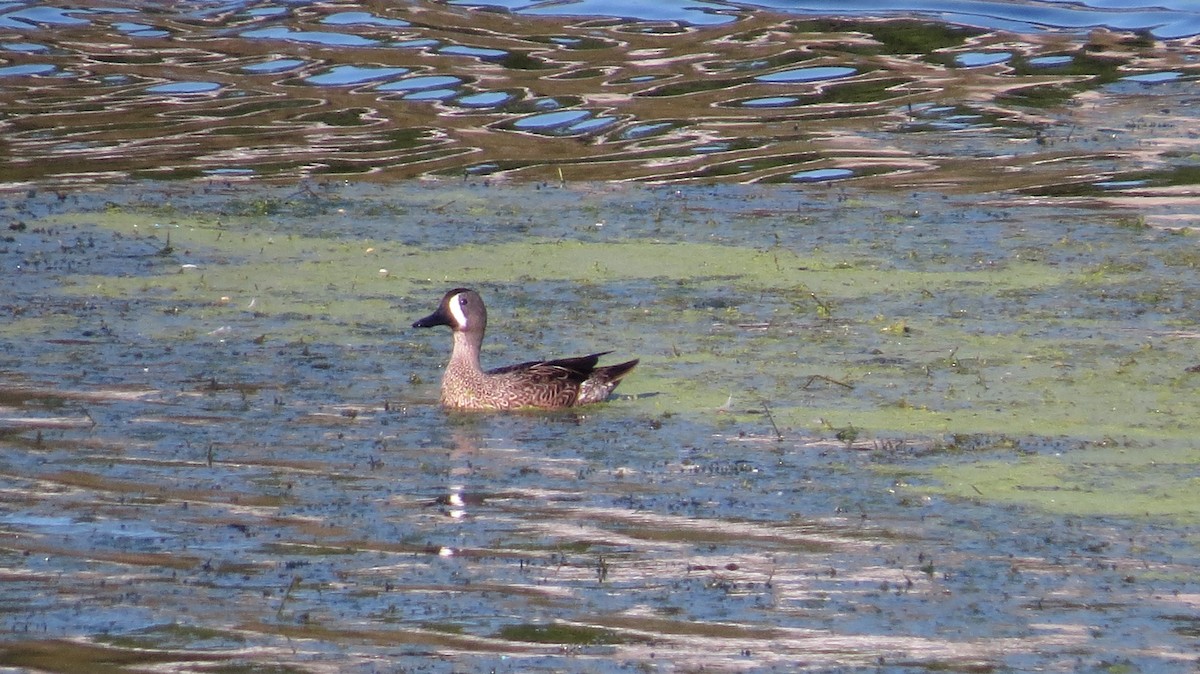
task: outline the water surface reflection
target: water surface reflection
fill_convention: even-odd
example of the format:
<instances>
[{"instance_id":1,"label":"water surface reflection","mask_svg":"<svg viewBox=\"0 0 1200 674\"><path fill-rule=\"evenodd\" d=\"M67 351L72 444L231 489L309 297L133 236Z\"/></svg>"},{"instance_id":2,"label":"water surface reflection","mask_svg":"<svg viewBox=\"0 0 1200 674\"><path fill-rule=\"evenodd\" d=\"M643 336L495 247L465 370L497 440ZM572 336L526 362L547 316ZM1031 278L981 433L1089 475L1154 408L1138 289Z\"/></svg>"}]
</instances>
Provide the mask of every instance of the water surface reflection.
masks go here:
<instances>
[{"instance_id":1,"label":"water surface reflection","mask_svg":"<svg viewBox=\"0 0 1200 674\"><path fill-rule=\"evenodd\" d=\"M100 182L117 176L188 177L218 172L288 179L321 174L402 177L495 173L533 179L786 181L815 156L845 165L848 179L881 181L919 170L931 181L988 181L960 167L955 156L931 153L900 166L895 157L913 153L913 144L888 132L920 133L911 110L948 106L988 122L955 126L987 143L1036 146L1076 138L1073 102L1089 96L1140 93L1105 87L1117 81L1140 86L1190 86L1200 69L1191 54L1193 39L1150 33L1048 31L1046 25L1182 26L1189 12L1145 9L1117 13L1028 3L1019 6L1053 9L1015 34L1010 25L959 25L909 18L815 17L799 6L782 13L710 3L631 5L611 2L519 5L520 21L505 13L429 1L397 6L199 4L176 8L130 2L121 6L69 9L13 3L0 12L0 94L5 111L0 181ZM1006 4L981 8L979 15L1012 19Z\"/></svg>"}]
</instances>

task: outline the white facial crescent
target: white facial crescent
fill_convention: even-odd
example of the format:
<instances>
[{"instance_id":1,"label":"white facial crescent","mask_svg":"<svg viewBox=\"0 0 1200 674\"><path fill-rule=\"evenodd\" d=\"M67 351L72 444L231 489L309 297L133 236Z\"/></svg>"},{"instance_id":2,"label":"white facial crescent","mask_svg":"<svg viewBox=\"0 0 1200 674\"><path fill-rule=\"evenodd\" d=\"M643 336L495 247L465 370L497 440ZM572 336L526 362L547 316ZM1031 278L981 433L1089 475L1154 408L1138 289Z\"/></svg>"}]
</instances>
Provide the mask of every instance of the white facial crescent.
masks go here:
<instances>
[{"instance_id":1,"label":"white facial crescent","mask_svg":"<svg viewBox=\"0 0 1200 674\"><path fill-rule=\"evenodd\" d=\"M449 306L450 311L454 318L459 329L466 329L468 321L466 316L460 304L460 299L463 294L457 294L450 299Z\"/></svg>"}]
</instances>

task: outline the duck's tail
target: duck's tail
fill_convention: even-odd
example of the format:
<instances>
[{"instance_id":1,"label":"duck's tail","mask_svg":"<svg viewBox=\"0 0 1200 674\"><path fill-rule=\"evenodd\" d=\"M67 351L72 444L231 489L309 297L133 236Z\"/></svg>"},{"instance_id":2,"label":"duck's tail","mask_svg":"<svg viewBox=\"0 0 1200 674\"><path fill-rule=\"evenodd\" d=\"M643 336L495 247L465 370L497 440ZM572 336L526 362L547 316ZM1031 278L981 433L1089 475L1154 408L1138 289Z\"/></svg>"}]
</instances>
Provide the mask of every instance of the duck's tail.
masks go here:
<instances>
[{"instance_id":1,"label":"duck's tail","mask_svg":"<svg viewBox=\"0 0 1200 674\"><path fill-rule=\"evenodd\" d=\"M623 363L595 368L590 375L581 385L579 394L576 400L576 405L584 405L605 400L617 386L623 378L629 374L640 362L637 358Z\"/></svg>"}]
</instances>

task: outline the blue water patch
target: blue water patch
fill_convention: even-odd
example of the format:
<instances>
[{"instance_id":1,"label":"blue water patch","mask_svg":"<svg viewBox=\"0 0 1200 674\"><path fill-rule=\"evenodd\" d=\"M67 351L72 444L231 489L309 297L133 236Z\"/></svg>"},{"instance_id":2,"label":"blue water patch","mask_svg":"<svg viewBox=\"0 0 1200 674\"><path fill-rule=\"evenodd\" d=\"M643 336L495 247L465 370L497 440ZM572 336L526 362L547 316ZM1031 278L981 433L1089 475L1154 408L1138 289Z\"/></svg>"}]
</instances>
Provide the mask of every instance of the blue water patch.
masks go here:
<instances>
[{"instance_id":1,"label":"blue water patch","mask_svg":"<svg viewBox=\"0 0 1200 674\"><path fill-rule=\"evenodd\" d=\"M540 111L544 111L555 110L563 107L563 104L559 101L553 98L543 98L533 102L533 107Z\"/></svg>"},{"instance_id":2,"label":"blue water patch","mask_svg":"<svg viewBox=\"0 0 1200 674\"><path fill-rule=\"evenodd\" d=\"M297 59L276 59L270 61L244 66L242 71L253 74L277 73L297 68L307 63L303 60Z\"/></svg>"},{"instance_id":3,"label":"blue water patch","mask_svg":"<svg viewBox=\"0 0 1200 674\"><path fill-rule=\"evenodd\" d=\"M428 89L416 91L403 96L400 100L411 101L447 100L457 96L460 92L456 89L440 89Z\"/></svg>"},{"instance_id":4,"label":"blue water patch","mask_svg":"<svg viewBox=\"0 0 1200 674\"><path fill-rule=\"evenodd\" d=\"M400 67L360 66L345 65L331 68L322 73L308 77L304 81L310 84L326 86L347 86L385 79L407 73L409 69Z\"/></svg>"},{"instance_id":5,"label":"blue water patch","mask_svg":"<svg viewBox=\"0 0 1200 674\"><path fill-rule=\"evenodd\" d=\"M818 182L835 180L847 178L854 175L854 171L849 169L837 168L829 168L825 169L816 169L794 173L788 179L794 182Z\"/></svg>"},{"instance_id":6,"label":"blue water patch","mask_svg":"<svg viewBox=\"0 0 1200 674\"><path fill-rule=\"evenodd\" d=\"M620 140L630 140L639 139L662 133L674 126L673 122L655 122L636 125L628 128L619 135Z\"/></svg>"},{"instance_id":7,"label":"blue water patch","mask_svg":"<svg viewBox=\"0 0 1200 674\"><path fill-rule=\"evenodd\" d=\"M262 7L258 8L254 8L246 11L245 14L249 16L258 17L277 16L287 14L289 10L285 7Z\"/></svg>"},{"instance_id":8,"label":"blue water patch","mask_svg":"<svg viewBox=\"0 0 1200 674\"><path fill-rule=\"evenodd\" d=\"M376 16L368 12L360 11L347 11L333 14L324 18L321 23L332 25L369 25L391 27L407 27L412 25L408 22L396 19L392 19Z\"/></svg>"},{"instance_id":9,"label":"blue water patch","mask_svg":"<svg viewBox=\"0 0 1200 674\"><path fill-rule=\"evenodd\" d=\"M645 74L647 75L641 75L616 79L608 81L607 84L618 85L636 83L645 83L664 79L664 75Z\"/></svg>"},{"instance_id":10,"label":"blue water patch","mask_svg":"<svg viewBox=\"0 0 1200 674\"><path fill-rule=\"evenodd\" d=\"M514 98L513 94L505 92L481 92L460 97L454 102L464 107L493 107L498 106L510 101Z\"/></svg>"},{"instance_id":11,"label":"blue water patch","mask_svg":"<svg viewBox=\"0 0 1200 674\"><path fill-rule=\"evenodd\" d=\"M486 59L496 59L505 57L509 54L505 50L457 45L449 45L438 50L439 53L448 55L471 56Z\"/></svg>"},{"instance_id":12,"label":"blue water patch","mask_svg":"<svg viewBox=\"0 0 1200 674\"><path fill-rule=\"evenodd\" d=\"M165 535L164 531L143 522L95 517L76 518L57 515L16 514L0 516L0 524L7 529L13 527L38 530L45 534L64 537L83 536L91 540L101 537L111 540L135 538L144 539L162 539Z\"/></svg>"},{"instance_id":13,"label":"blue water patch","mask_svg":"<svg viewBox=\"0 0 1200 674\"><path fill-rule=\"evenodd\" d=\"M57 71L57 66L50 64L24 64L19 65L0 67L0 77L31 76L42 76L49 75Z\"/></svg>"},{"instance_id":14,"label":"blue water patch","mask_svg":"<svg viewBox=\"0 0 1200 674\"><path fill-rule=\"evenodd\" d=\"M1144 84L1150 84L1168 82L1174 81L1182 77L1182 72L1166 71L1164 72L1158 72L1133 75L1121 78L1123 81L1143 83Z\"/></svg>"},{"instance_id":15,"label":"blue water patch","mask_svg":"<svg viewBox=\"0 0 1200 674\"><path fill-rule=\"evenodd\" d=\"M794 105L798 102L799 98L788 96L775 96L771 97L758 98L741 101L741 105L745 107L761 108L764 107L781 107Z\"/></svg>"},{"instance_id":16,"label":"blue water patch","mask_svg":"<svg viewBox=\"0 0 1200 674\"><path fill-rule=\"evenodd\" d=\"M216 169L207 169L203 171L204 175L233 177L240 176L250 176L258 173L254 169L244 168L220 168Z\"/></svg>"},{"instance_id":17,"label":"blue water patch","mask_svg":"<svg viewBox=\"0 0 1200 674\"><path fill-rule=\"evenodd\" d=\"M145 24L126 22L117 22L111 25L119 31L128 35L136 37L165 37L170 35L169 31Z\"/></svg>"},{"instance_id":18,"label":"blue water patch","mask_svg":"<svg viewBox=\"0 0 1200 674\"><path fill-rule=\"evenodd\" d=\"M420 49L436 47L442 43L439 40L430 38L418 38L420 39L405 40L388 43L390 47L403 48Z\"/></svg>"},{"instance_id":19,"label":"blue water patch","mask_svg":"<svg viewBox=\"0 0 1200 674\"><path fill-rule=\"evenodd\" d=\"M90 21L73 16L67 12L76 10L68 10L52 7L29 7L0 15L0 27L6 28L27 29L41 25L90 25Z\"/></svg>"},{"instance_id":20,"label":"blue water patch","mask_svg":"<svg viewBox=\"0 0 1200 674\"><path fill-rule=\"evenodd\" d=\"M857 74L857 70L851 67L837 66L819 66L794 69L767 74L756 77L755 80L768 83L794 83L819 81L842 78Z\"/></svg>"},{"instance_id":21,"label":"blue water patch","mask_svg":"<svg viewBox=\"0 0 1200 674\"><path fill-rule=\"evenodd\" d=\"M613 116L600 116L580 121L567 127L562 131L567 134L588 133L594 133L614 125L619 119Z\"/></svg>"},{"instance_id":22,"label":"blue water patch","mask_svg":"<svg viewBox=\"0 0 1200 674\"><path fill-rule=\"evenodd\" d=\"M520 130L537 131L548 131L578 123L590 117L592 113L585 110L563 110L535 115L517 120L513 123L513 127Z\"/></svg>"},{"instance_id":23,"label":"blue water patch","mask_svg":"<svg viewBox=\"0 0 1200 674\"><path fill-rule=\"evenodd\" d=\"M319 31L292 31L285 27L272 27L241 32L242 37L252 38L279 39L296 42L318 44L330 46L362 47L379 45L378 41L351 34Z\"/></svg>"},{"instance_id":24,"label":"blue water patch","mask_svg":"<svg viewBox=\"0 0 1200 674\"><path fill-rule=\"evenodd\" d=\"M156 85L146 88L146 93L161 94L196 94L207 93L218 90L223 86L216 82L194 81L186 81L184 82L173 82Z\"/></svg>"},{"instance_id":25,"label":"blue water patch","mask_svg":"<svg viewBox=\"0 0 1200 674\"><path fill-rule=\"evenodd\" d=\"M412 91L424 89L443 88L461 85L465 82L461 78L445 75L426 75L406 78L379 85L375 90L384 92L401 91Z\"/></svg>"},{"instance_id":26,"label":"blue water patch","mask_svg":"<svg viewBox=\"0 0 1200 674\"><path fill-rule=\"evenodd\" d=\"M0 46L7 51L25 53L46 53L50 51L49 47L41 44L33 43L15 42L17 43L6 43Z\"/></svg>"},{"instance_id":27,"label":"blue water patch","mask_svg":"<svg viewBox=\"0 0 1200 674\"><path fill-rule=\"evenodd\" d=\"M1145 180L1126 180L1122 181L1101 181L1092 184L1103 189L1108 189L1117 190L1145 186L1149 182Z\"/></svg>"},{"instance_id":28,"label":"blue water patch","mask_svg":"<svg viewBox=\"0 0 1200 674\"><path fill-rule=\"evenodd\" d=\"M1057 55L1053 56L1046 56L1030 58L1027 62L1030 66L1037 67L1048 68L1057 67L1069 64L1073 61L1073 57L1065 55Z\"/></svg>"},{"instance_id":29,"label":"blue water patch","mask_svg":"<svg viewBox=\"0 0 1200 674\"><path fill-rule=\"evenodd\" d=\"M707 154L728 151L731 147L731 143L721 142L716 143L712 143L694 147L692 151L699 154Z\"/></svg>"},{"instance_id":30,"label":"blue water patch","mask_svg":"<svg viewBox=\"0 0 1200 674\"><path fill-rule=\"evenodd\" d=\"M955 60L956 64L962 67L978 67L992 65L1002 63L1011 59L1012 54L1008 52L970 52L955 55Z\"/></svg>"}]
</instances>

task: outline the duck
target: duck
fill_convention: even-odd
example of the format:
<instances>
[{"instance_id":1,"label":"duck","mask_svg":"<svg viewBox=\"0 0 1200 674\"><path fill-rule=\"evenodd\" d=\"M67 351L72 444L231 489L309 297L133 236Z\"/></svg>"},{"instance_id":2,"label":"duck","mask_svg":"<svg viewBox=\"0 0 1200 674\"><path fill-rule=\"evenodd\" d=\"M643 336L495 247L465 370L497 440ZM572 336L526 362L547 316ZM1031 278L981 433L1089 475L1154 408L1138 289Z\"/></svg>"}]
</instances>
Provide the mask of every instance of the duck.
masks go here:
<instances>
[{"instance_id":1,"label":"duck","mask_svg":"<svg viewBox=\"0 0 1200 674\"><path fill-rule=\"evenodd\" d=\"M415 329L449 325L453 336L452 351L442 379L440 402L444 408L463 410L566 409L604 401L640 361L635 359L613 365L597 366L600 358L612 352L606 351L583 356L525 362L485 371L481 368L480 353L487 323L487 310L479 293L469 288L455 288L445 293L436 311L412 324Z\"/></svg>"}]
</instances>

